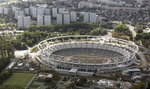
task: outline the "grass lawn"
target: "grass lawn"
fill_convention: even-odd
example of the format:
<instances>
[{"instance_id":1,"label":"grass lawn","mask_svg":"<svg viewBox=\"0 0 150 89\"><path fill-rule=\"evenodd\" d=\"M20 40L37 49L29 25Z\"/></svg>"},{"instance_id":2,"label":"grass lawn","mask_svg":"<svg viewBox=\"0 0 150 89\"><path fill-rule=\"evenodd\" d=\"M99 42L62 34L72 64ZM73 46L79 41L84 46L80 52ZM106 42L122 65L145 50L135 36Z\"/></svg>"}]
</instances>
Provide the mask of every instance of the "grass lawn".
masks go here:
<instances>
[{"instance_id":1,"label":"grass lawn","mask_svg":"<svg viewBox=\"0 0 150 89\"><path fill-rule=\"evenodd\" d=\"M13 74L9 79L4 82L4 85L12 86L21 87L25 87L28 83L33 77L35 74L29 73L13 73Z\"/></svg>"},{"instance_id":2,"label":"grass lawn","mask_svg":"<svg viewBox=\"0 0 150 89\"><path fill-rule=\"evenodd\" d=\"M0 24L0 26L6 26L8 24Z\"/></svg>"}]
</instances>

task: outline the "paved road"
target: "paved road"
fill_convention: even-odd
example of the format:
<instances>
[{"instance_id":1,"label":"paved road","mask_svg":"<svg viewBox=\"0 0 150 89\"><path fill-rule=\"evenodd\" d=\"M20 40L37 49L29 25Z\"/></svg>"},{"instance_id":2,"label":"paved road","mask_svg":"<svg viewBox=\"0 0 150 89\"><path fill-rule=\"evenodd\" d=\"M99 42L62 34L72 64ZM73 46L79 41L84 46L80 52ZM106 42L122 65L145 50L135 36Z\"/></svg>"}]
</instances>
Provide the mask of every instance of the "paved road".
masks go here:
<instances>
[{"instance_id":1,"label":"paved road","mask_svg":"<svg viewBox=\"0 0 150 89\"><path fill-rule=\"evenodd\" d=\"M141 67L143 67L147 66L147 62L145 57L143 53L142 52L138 52L137 54L140 58L142 62L141 65Z\"/></svg>"},{"instance_id":2,"label":"paved road","mask_svg":"<svg viewBox=\"0 0 150 89\"><path fill-rule=\"evenodd\" d=\"M144 52L149 53L150 53L150 49L147 48L143 46L140 46L138 47L144 49Z\"/></svg>"}]
</instances>

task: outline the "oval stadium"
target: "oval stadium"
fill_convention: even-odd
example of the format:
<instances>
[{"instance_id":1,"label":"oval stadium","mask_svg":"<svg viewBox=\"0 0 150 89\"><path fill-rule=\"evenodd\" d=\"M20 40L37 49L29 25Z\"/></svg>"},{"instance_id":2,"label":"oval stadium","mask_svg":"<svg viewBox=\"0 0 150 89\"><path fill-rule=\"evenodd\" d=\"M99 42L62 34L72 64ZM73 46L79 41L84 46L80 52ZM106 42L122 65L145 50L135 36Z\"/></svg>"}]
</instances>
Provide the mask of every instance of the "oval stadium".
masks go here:
<instances>
[{"instance_id":1,"label":"oval stadium","mask_svg":"<svg viewBox=\"0 0 150 89\"><path fill-rule=\"evenodd\" d=\"M78 36L75 35L71 36L63 36L50 38L45 40L41 42L36 46L38 49L38 51L35 57L41 63L49 67L54 69L59 72L63 73L67 73L66 74L71 72L76 73L76 72L80 73L80 75L87 73L94 73L98 74L107 73L117 72L127 68L131 66L135 62L136 58L136 56L135 56L138 50L138 46L134 43L130 41L125 40L116 38L112 38L103 36L96 36L84 35L80 35Z\"/></svg>"}]
</instances>

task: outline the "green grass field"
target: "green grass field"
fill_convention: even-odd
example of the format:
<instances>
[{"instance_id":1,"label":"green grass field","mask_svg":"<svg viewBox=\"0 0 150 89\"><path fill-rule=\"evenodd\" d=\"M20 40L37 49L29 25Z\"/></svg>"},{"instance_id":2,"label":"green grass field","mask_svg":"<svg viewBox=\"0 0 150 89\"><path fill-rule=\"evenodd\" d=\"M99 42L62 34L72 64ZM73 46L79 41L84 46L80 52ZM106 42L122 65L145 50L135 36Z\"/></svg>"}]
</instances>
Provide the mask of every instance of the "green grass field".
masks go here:
<instances>
[{"instance_id":1,"label":"green grass field","mask_svg":"<svg viewBox=\"0 0 150 89\"><path fill-rule=\"evenodd\" d=\"M7 80L6 81L5 83L4 81L4 85L12 86L21 87L25 87L28 83L33 77L35 74L29 73L13 73L13 75Z\"/></svg>"}]
</instances>

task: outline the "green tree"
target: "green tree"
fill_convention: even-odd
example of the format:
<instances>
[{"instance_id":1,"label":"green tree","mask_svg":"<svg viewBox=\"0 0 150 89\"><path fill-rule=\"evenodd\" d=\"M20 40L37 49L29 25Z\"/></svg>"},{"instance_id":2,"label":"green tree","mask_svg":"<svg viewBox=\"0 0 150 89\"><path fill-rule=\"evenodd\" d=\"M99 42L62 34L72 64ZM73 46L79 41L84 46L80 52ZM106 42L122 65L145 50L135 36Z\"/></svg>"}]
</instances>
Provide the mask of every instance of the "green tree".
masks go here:
<instances>
[{"instance_id":1,"label":"green tree","mask_svg":"<svg viewBox=\"0 0 150 89\"><path fill-rule=\"evenodd\" d=\"M95 28L97 29L91 30L90 34L93 35L106 35L107 33L107 31L100 28Z\"/></svg>"},{"instance_id":2,"label":"green tree","mask_svg":"<svg viewBox=\"0 0 150 89\"><path fill-rule=\"evenodd\" d=\"M82 86L87 83L87 78L85 77L80 77L78 82L77 80L76 83L77 86Z\"/></svg>"},{"instance_id":3,"label":"green tree","mask_svg":"<svg viewBox=\"0 0 150 89\"><path fill-rule=\"evenodd\" d=\"M125 24L119 24L115 26L114 29L113 36L116 37L124 39L129 39L127 40L131 39L132 41L133 38L132 33L129 29Z\"/></svg>"},{"instance_id":4,"label":"green tree","mask_svg":"<svg viewBox=\"0 0 150 89\"><path fill-rule=\"evenodd\" d=\"M132 86L130 89L146 89L146 83L142 82L138 83L137 84Z\"/></svg>"}]
</instances>

